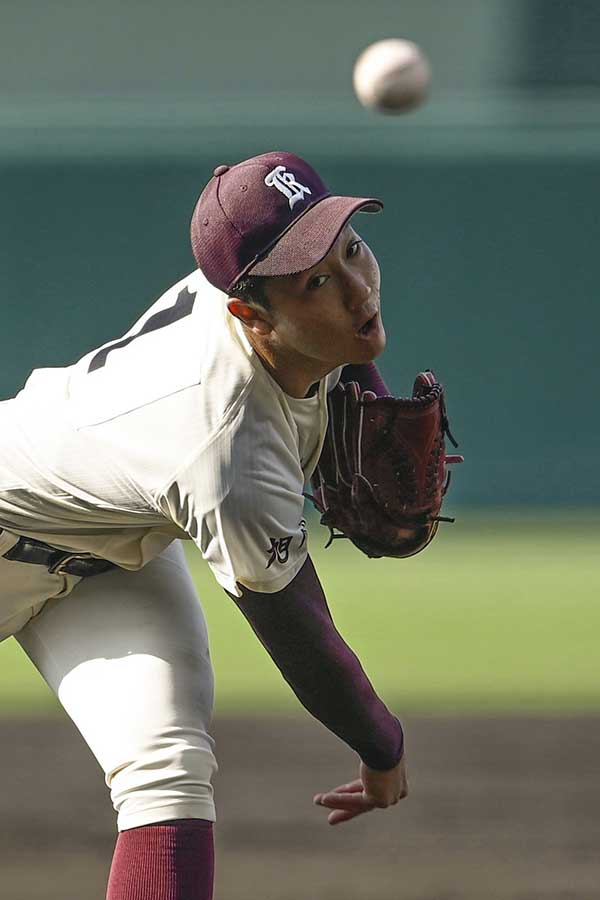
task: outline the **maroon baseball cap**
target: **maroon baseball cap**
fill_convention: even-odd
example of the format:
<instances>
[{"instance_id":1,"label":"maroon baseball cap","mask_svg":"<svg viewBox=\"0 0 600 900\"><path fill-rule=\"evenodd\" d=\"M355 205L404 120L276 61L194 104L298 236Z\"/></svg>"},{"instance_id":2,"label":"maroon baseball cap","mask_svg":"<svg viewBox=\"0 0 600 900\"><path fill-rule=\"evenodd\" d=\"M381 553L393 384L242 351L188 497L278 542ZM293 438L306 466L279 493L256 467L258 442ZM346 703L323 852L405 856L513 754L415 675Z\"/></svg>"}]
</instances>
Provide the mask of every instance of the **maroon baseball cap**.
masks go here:
<instances>
[{"instance_id":1,"label":"maroon baseball cap","mask_svg":"<svg viewBox=\"0 0 600 900\"><path fill-rule=\"evenodd\" d=\"M276 276L297 273L315 265L326 256L349 219L355 212L378 212L384 207L379 199L342 196L332 196L316 171L305 161L291 153L275 151L251 158L233 166L219 165L199 198L191 220L191 242L197 264L209 282L227 294L244 275Z\"/></svg>"}]
</instances>

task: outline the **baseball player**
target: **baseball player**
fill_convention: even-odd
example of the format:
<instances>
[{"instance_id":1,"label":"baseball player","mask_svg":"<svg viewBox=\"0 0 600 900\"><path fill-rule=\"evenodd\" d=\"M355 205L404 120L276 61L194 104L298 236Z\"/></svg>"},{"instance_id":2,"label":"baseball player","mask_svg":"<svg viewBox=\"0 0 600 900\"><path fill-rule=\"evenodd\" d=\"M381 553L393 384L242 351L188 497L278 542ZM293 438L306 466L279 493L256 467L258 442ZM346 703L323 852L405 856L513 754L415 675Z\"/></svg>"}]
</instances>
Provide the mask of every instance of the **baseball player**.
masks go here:
<instances>
[{"instance_id":1,"label":"baseball player","mask_svg":"<svg viewBox=\"0 0 600 900\"><path fill-rule=\"evenodd\" d=\"M389 807L407 794L402 727L376 694L357 659L336 630L309 554L302 493L316 466L327 430L327 396L343 373L374 394L389 394L372 361L384 349L378 262L353 227L355 213L379 211L377 199L331 195L315 170L296 155L274 151L232 166L218 166L195 207L190 233L198 269L165 292L123 337L94 349L70 367L34 370L20 393L0 406L0 639L14 635L78 727L103 769L117 815L119 833L108 886L107 900L206 900L212 896L214 803L211 781L216 765L209 725L214 698L206 625L178 539L193 539L220 584L233 599L303 705L359 754L359 778L315 796L333 826L379 807Z\"/></svg>"}]
</instances>

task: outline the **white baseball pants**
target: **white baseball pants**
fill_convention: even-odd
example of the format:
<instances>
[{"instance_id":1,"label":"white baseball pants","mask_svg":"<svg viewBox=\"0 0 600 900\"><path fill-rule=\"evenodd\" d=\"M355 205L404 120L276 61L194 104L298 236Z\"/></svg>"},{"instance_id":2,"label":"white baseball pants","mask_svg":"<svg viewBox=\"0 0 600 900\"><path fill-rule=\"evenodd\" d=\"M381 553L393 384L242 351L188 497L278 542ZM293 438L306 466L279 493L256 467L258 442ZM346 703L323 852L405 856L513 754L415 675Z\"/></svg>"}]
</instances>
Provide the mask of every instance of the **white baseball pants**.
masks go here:
<instances>
[{"instance_id":1,"label":"white baseball pants","mask_svg":"<svg viewBox=\"0 0 600 900\"><path fill-rule=\"evenodd\" d=\"M0 640L13 634L69 714L105 772L120 830L181 818L215 819L211 778L216 769L212 738L208 732L213 702L213 677L206 624L187 566L181 544L177 541L139 571L114 570L84 579L69 575L51 574L42 566L0 558ZM7 552L17 541L15 534L0 532L0 554Z\"/></svg>"}]
</instances>

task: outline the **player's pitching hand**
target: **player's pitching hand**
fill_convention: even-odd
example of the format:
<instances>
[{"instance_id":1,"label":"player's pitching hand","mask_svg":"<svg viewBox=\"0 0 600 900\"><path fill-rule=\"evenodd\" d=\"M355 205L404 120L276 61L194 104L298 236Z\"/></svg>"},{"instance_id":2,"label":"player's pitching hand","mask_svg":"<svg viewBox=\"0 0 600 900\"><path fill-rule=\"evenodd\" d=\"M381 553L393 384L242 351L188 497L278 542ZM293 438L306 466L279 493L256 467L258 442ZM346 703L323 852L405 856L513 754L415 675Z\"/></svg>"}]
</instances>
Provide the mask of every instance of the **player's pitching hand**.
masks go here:
<instances>
[{"instance_id":1,"label":"player's pitching hand","mask_svg":"<svg viewBox=\"0 0 600 900\"><path fill-rule=\"evenodd\" d=\"M404 755L397 766L393 769L385 771L374 770L361 763L359 777L356 781L341 785L328 792L316 794L313 803L333 810L327 815L329 824L336 825L377 808L385 808L394 805L407 796L408 791L405 758Z\"/></svg>"}]
</instances>

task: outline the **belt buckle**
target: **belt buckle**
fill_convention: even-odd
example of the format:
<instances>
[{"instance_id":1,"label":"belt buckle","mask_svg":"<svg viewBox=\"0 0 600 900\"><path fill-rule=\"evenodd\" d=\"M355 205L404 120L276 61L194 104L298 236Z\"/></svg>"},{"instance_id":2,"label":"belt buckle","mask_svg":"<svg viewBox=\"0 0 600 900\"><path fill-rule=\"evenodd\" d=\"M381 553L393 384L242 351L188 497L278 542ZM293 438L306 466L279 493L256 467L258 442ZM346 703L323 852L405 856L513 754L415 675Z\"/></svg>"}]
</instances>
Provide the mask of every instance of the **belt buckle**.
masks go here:
<instances>
[{"instance_id":1,"label":"belt buckle","mask_svg":"<svg viewBox=\"0 0 600 900\"><path fill-rule=\"evenodd\" d=\"M63 575L70 574L64 571L64 567L74 560L79 559L87 559L91 557L91 554L71 553L65 553L57 562L48 567L48 572L51 574Z\"/></svg>"}]
</instances>

